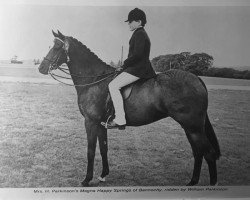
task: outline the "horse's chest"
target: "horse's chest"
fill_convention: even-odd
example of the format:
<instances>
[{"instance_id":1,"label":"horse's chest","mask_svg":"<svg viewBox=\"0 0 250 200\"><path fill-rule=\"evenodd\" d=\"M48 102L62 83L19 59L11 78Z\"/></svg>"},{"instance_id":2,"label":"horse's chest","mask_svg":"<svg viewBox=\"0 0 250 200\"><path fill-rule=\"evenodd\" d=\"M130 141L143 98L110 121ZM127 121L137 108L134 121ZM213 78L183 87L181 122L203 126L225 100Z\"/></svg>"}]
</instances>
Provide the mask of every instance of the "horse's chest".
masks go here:
<instances>
[{"instance_id":1,"label":"horse's chest","mask_svg":"<svg viewBox=\"0 0 250 200\"><path fill-rule=\"evenodd\" d=\"M104 104L102 103L103 99L102 98L98 98L98 96L96 95L89 95L91 94L84 96L86 95L79 96L78 100L78 104L80 111L84 117L92 118L93 119L100 120L102 116L103 109L102 105Z\"/></svg>"},{"instance_id":2,"label":"horse's chest","mask_svg":"<svg viewBox=\"0 0 250 200\"><path fill-rule=\"evenodd\" d=\"M96 106L97 105L91 104L78 103L79 109L81 113L84 117L86 117L97 120L100 120L102 115L101 110L101 109Z\"/></svg>"}]
</instances>

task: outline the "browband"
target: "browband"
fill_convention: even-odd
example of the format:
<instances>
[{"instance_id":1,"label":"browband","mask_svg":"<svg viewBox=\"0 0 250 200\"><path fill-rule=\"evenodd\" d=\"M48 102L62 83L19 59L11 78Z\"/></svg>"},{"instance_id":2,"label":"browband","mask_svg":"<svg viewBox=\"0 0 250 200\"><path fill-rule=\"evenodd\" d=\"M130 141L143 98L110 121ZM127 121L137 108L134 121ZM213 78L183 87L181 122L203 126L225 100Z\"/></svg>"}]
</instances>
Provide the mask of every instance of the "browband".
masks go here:
<instances>
[{"instance_id":1,"label":"browband","mask_svg":"<svg viewBox=\"0 0 250 200\"><path fill-rule=\"evenodd\" d=\"M66 43L64 41L57 37L54 38L62 42L62 43Z\"/></svg>"}]
</instances>

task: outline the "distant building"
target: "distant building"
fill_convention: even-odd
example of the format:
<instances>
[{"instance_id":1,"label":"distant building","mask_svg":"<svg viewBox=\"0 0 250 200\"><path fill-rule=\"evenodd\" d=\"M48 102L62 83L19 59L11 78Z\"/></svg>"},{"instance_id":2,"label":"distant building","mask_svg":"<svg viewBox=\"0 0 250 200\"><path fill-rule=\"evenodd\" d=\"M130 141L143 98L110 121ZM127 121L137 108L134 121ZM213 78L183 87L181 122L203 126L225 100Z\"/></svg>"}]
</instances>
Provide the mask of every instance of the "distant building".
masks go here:
<instances>
[{"instance_id":1,"label":"distant building","mask_svg":"<svg viewBox=\"0 0 250 200\"><path fill-rule=\"evenodd\" d=\"M11 60L11 63L14 64L22 64L23 62L22 61L18 61L17 58L16 54Z\"/></svg>"}]
</instances>

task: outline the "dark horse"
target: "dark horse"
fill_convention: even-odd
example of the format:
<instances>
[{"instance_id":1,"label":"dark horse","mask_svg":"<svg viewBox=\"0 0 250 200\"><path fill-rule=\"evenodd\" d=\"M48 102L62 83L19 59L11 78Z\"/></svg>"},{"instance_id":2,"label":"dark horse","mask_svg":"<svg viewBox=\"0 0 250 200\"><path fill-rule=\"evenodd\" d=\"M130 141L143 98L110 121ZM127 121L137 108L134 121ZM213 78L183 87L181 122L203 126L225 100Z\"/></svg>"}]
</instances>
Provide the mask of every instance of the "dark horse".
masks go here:
<instances>
[{"instance_id":1,"label":"dark horse","mask_svg":"<svg viewBox=\"0 0 250 200\"><path fill-rule=\"evenodd\" d=\"M163 73L157 74L157 76L148 80L141 80L135 83L131 95L124 101L127 124L127 126L139 126L148 124L167 117L171 117L181 125L184 130L192 148L194 159L194 166L192 178L188 185L194 185L198 183L200 174L203 157L204 157L209 167L210 181L210 185L217 185L217 172L216 161L220 156L220 148L215 133L207 115L208 101L208 94L205 84L196 76L190 73L179 70L170 70ZM98 137L102 160L103 170L99 180L104 180L109 173L109 168L107 154L108 150L107 131L101 124L106 113L106 109L105 105L108 94L108 84L112 79L115 73L115 69L101 61L98 57L79 41L71 37L65 36L58 31L58 33L53 32L55 37L54 44L40 65L38 70L43 74L48 74L54 69L60 68L61 64L66 63L78 95L78 105L81 113L84 117L88 143L87 152L88 163L86 176L81 185L88 186L93 177L93 168L97 139Z\"/></svg>"}]
</instances>

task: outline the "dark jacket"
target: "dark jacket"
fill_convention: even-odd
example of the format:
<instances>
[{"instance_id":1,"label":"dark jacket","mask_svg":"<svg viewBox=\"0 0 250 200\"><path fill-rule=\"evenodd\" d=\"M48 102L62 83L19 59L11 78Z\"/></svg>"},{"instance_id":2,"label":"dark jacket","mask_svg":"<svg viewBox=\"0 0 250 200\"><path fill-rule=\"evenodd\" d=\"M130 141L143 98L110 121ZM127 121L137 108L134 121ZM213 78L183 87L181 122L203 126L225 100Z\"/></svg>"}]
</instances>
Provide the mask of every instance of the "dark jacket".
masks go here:
<instances>
[{"instance_id":1,"label":"dark jacket","mask_svg":"<svg viewBox=\"0 0 250 200\"><path fill-rule=\"evenodd\" d=\"M123 66L124 72L131 74L140 78L150 78L156 75L155 72L152 67L149 58L150 51L150 47L151 45L150 40L146 32L143 27L141 27L134 31L129 42L129 51L128 58L124 61L124 65Z\"/></svg>"}]
</instances>

